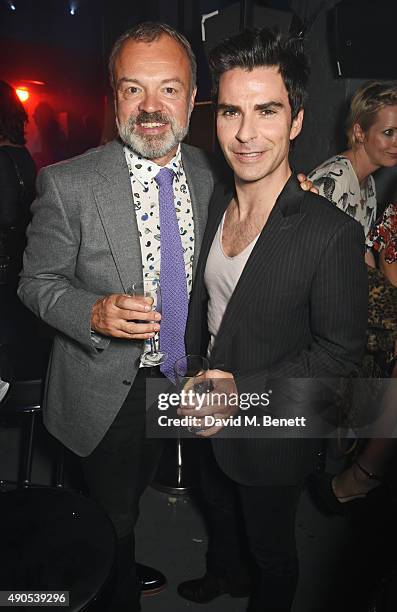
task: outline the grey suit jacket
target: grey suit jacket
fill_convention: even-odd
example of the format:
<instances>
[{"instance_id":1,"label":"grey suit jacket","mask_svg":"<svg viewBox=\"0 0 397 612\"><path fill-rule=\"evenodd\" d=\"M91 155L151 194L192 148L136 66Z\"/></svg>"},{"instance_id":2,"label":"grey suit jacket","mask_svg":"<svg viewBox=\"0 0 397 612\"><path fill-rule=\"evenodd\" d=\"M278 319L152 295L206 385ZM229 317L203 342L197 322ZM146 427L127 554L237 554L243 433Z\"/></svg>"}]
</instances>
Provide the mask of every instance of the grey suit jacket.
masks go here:
<instances>
[{"instance_id":1,"label":"grey suit jacket","mask_svg":"<svg viewBox=\"0 0 397 612\"><path fill-rule=\"evenodd\" d=\"M125 293L132 282L142 277L141 251L128 170L121 142L113 141L103 147L97 148L71 160L45 168L38 178L38 196L32 207L33 219L28 231L28 240L18 294L27 307L57 330L48 370L44 402L44 422L51 433L77 454L85 457L94 449L109 428L127 395L137 371L142 346L141 342L116 339L104 339L99 350L92 343L90 325L92 306L97 299L110 293ZM182 144L182 158L191 196L195 227L195 264L197 259L207 217L207 209L214 185L214 177L204 152Z\"/></svg>"}]
</instances>

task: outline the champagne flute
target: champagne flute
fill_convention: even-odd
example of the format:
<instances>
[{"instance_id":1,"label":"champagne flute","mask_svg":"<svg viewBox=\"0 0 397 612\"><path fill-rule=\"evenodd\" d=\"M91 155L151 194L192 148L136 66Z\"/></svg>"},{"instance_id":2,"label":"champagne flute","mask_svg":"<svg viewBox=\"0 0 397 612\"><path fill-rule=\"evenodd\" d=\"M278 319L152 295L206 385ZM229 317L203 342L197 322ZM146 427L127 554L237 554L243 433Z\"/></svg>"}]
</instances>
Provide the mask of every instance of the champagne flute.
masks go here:
<instances>
[{"instance_id":1,"label":"champagne flute","mask_svg":"<svg viewBox=\"0 0 397 612\"><path fill-rule=\"evenodd\" d=\"M206 372L209 370L209 363L208 359L199 355L191 355L189 354L182 357L175 362L174 367L176 378L180 390L186 394L191 391L195 394L203 394L213 392L213 383L211 379L205 377ZM192 433L197 433L206 429L204 424L199 426L190 426L186 428ZM197 419L201 418L198 410Z\"/></svg>"},{"instance_id":2,"label":"champagne flute","mask_svg":"<svg viewBox=\"0 0 397 612\"><path fill-rule=\"evenodd\" d=\"M152 310L161 313L161 290L159 276L149 276L140 281L133 284L129 292L133 297L142 296L151 298L152 302L151 304ZM167 354L158 349L155 335L149 339L149 347L141 356L141 365L145 367L150 367L157 366L165 362L167 358Z\"/></svg>"}]
</instances>

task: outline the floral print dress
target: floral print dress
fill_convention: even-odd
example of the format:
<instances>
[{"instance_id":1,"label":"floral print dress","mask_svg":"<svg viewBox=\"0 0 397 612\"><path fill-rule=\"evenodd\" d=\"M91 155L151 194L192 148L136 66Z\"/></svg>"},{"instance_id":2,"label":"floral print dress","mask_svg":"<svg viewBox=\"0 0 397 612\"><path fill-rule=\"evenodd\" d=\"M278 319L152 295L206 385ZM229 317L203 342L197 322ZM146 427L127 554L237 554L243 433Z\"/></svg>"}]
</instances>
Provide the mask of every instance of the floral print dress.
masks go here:
<instances>
[{"instance_id":1,"label":"floral print dress","mask_svg":"<svg viewBox=\"0 0 397 612\"><path fill-rule=\"evenodd\" d=\"M378 252L384 250L385 261L388 263L394 263L397 259L397 204L390 204L386 209L383 214L370 231L367 237L366 242L367 247L371 248Z\"/></svg>"}]
</instances>

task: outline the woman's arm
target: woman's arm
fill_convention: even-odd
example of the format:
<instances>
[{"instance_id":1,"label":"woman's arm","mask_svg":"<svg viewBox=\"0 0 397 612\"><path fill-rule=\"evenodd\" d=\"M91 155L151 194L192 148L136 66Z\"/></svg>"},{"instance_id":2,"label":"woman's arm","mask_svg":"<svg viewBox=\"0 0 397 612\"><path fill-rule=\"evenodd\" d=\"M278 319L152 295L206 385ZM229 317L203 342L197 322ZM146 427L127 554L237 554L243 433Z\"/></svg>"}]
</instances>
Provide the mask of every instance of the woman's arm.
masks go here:
<instances>
[{"instance_id":1,"label":"woman's arm","mask_svg":"<svg viewBox=\"0 0 397 612\"><path fill-rule=\"evenodd\" d=\"M376 264L374 256L372 252L368 250L365 254L365 263L369 266L373 268L376 268Z\"/></svg>"}]
</instances>

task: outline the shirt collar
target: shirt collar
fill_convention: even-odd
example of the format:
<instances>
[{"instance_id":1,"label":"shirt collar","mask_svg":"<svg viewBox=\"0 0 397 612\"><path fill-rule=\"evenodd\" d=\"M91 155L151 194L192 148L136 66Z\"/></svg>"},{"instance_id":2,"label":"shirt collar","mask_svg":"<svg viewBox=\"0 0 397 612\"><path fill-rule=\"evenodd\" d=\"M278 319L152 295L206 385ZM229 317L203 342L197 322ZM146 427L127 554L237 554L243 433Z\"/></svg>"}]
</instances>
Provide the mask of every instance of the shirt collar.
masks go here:
<instances>
[{"instance_id":1,"label":"shirt collar","mask_svg":"<svg viewBox=\"0 0 397 612\"><path fill-rule=\"evenodd\" d=\"M181 153L181 146L179 145L175 156L164 166L160 166L151 160L142 157L133 151L126 145L124 145L124 151L129 169L130 175L140 182L144 189L147 190L150 183L155 177L161 169L163 167L169 168L174 171L176 177L175 181L179 181L183 171Z\"/></svg>"}]
</instances>

